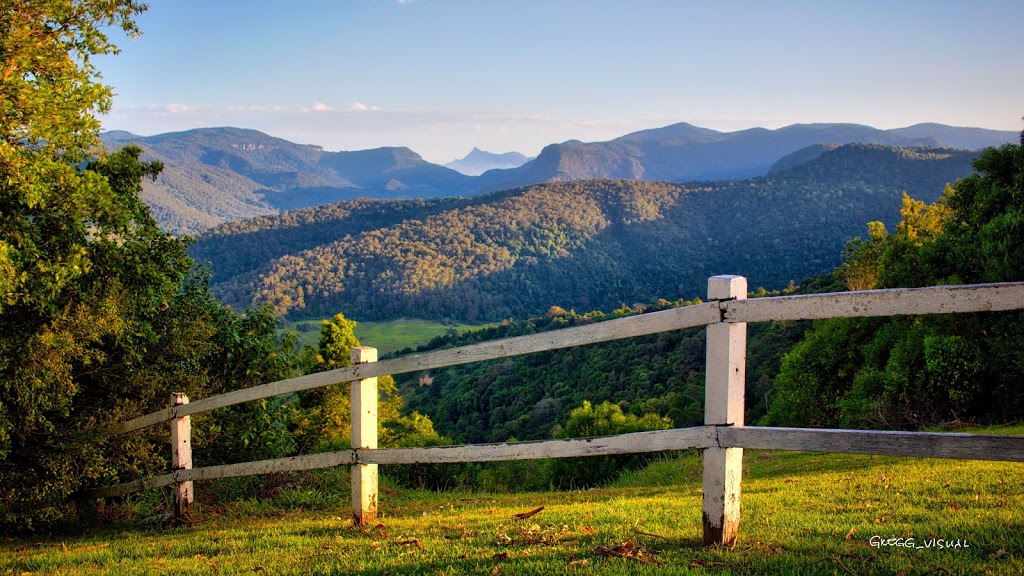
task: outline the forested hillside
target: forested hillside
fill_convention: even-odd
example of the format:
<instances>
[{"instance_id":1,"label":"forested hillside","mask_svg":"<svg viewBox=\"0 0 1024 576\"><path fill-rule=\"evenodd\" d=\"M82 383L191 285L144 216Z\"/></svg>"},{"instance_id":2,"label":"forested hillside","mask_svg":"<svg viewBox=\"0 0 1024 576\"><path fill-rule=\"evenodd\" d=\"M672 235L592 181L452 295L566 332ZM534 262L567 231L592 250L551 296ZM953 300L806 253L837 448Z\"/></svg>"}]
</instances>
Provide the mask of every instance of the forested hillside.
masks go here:
<instances>
[{"instance_id":1,"label":"forested hillside","mask_svg":"<svg viewBox=\"0 0 1024 576\"><path fill-rule=\"evenodd\" d=\"M307 250L364 232L395 225L409 219L419 219L447 210L469 205L471 201L460 199L429 199L383 200L361 199L282 213L278 215L253 218L222 224L201 235L198 242L189 251L197 261L213 263L212 276L214 283L254 270L268 262L282 256Z\"/></svg>"},{"instance_id":2,"label":"forested hillside","mask_svg":"<svg viewBox=\"0 0 1024 576\"><path fill-rule=\"evenodd\" d=\"M776 383L778 389L768 416L771 424L852 427L913 428L942 422L1006 422L1024 418L1024 365L1021 361L1022 312L857 319L834 319L815 322L813 330L788 354ZM901 210L902 218L895 228L871 222L867 240L851 243L840 271L850 288L861 289L1024 281L1024 139L1020 144L986 150L975 163L977 171L930 205L906 197Z\"/></svg>"},{"instance_id":3,"label":"forested hillside","mask_svg":"<svg viewBox=\"0 0 1024 576\"><path fill-rule=\"evenodd\" d=\"M1021 312L759 323L748 325L746 388L746 420L774 425L899 429L917 429L942 423L1001 423L1017 421L1024 415L1023 369L1020 360ZM626 413L667 416L676 427L699 425L703 419L705 342L704 329L688 329L610 343L567 349L410 375L400 380L410 404L430 415L441 433L471 442L535 439L557 434L571 411L585 401L617 403ZM1024 139L1021 145L985 151L975 163L978 172L959 182L931 205L904 196L900 220L891 234L879 221L869 224L870 237L849 242L843 265L796 288L803 293L844 290L1024 280ZM622 307L612 312L579 314L553 306L545 316L433 340L426 350L589 323L688 303L661 300L646 306Z\"/></svg>"},{"instance_id":4,"label":"forested hillside","mask_svg":"<svg viewBox=\"0 0 1024 576\"><path fill-rule=\"evenodd\" d=\"M902 191L933 202L947 184L970 173L971 152L937 149L913 149L848 144L767 178L698 184L673 184L626 180L560 182L512 190L470 200L382 204L370 201L306 210L216 229L201 237L191 253L213 264L215 292L235 307L268 301L277 313L295 317L324 317L339 311L363 320L411 317L480 321L543 314L552 304L576 310L613 309L624 303L649 302L662 297L700 297L708 276L724 272L745 274L755 286L776 288L837 265L845 242L862 232L865 221L880 220L891 225L898 220Z\"/></svg>"}]
</instances>

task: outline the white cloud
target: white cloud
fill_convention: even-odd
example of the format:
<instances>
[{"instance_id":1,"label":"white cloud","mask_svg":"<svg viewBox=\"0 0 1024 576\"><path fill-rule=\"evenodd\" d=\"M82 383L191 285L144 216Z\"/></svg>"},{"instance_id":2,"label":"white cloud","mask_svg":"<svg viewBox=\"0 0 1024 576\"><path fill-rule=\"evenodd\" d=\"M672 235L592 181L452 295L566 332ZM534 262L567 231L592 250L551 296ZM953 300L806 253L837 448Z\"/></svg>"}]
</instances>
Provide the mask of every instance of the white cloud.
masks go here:
<instances>
[{"instance_id":1,"label":"white cloud","mask_svg":"<svg viewBox=\"0 0 1024 576\"><path fill-rule=\"evenodd\" d=\"M163 111L169 114L188 114L194 112L195 108L191 106L185 104L175 103L171 103L163 106Z\"/></svg>"},{"instance_id":2,"label":"white cloud","mask_svg":"<svg viewBox=\"0 0 1024 576\"><path fill-rule=\"evenodd\" d=\"M372 106L356 101L358 102L353 102L351 106L346 111L353 112L378 111L381 109L376 106Z\"/></svg>"},{"instance_id":3,"label":"white cloud","mask_svg":"<svg viewBox=\"0 0 1024 576\"><path fill-rule=\"evenodd\" d=\"M312 110L318 112L324 112L333 110L326 104L321 102L314 102L313 107L312 105Z\"/></svg>"}]
</instances>

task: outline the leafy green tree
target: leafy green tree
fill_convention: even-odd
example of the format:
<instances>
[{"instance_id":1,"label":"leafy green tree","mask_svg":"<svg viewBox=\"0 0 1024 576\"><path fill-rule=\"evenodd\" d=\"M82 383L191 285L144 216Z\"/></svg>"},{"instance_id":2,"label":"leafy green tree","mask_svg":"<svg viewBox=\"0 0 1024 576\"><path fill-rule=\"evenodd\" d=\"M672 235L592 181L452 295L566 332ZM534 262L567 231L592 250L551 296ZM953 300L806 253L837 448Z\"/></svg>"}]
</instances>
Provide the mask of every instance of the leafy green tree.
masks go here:
<instances>
[{"instance_id":1,"label":"leafy green tree","mask_svg":"<svg viewBox=\"0 0 1024 576\"><path fill-rule=\"evenodd\" d=\"M131 0L0 0L0 532L49 529L74 519L75 506L71 498L78 490L133 479L167 469L166 429L154 429L112 438L104 432L108 425L167 406L172 391L198 398L285 377L293 370L289 349L275 337L275 321L266 309L238 315L212 297L204 272L196 270L185 250L188 242L160 231L140 196L142 180L158 175L160 163L140 161L141 149L130 145L110 155L98 147L99 113L110 109L111 89L100 83L90 58L118 51L106 34L113 26L133 35L138 32L133 18L146 7ZM197 439L212 449L203 459L214 464L226 454L258 453L255 442L239 451L239 441L217 431L231 427L251 431L246 421L260 407L236 407L216 416L197 417Z\"/></svg>"},{"instance_id":2,"label":"leafy green tree","mask_svg":"<svg viewBox=\"0 0 1024 576\"><path fill-rule=\"evenodd\" d=\"M94 156L98 142L99 123L94 114L109 111L112 91L96 81L97 75L90 57L117 52L103 30L109 26L119 27L132 36L138 32L133 18L146 7L132 0L103 1L41 0L3 0L0 4L0 212L0 268L7 272L2 280L0 306L49 304L90 268L89 240L119 234L132 222L139 208L127 194L116 196L100 172L80 168Z\"/></svg>"},{"instance_id":3,"label":"leafy green tree","mask_svg":"<svg viewBox=\"0 0 1024 576\"><path fill-rule=\"evenodd\" d=\"M331 370L351 366L351 349L360 345L354 332L357 322L346 319L343 313L337 313L330 320L323 320L319 342L319 351L316 358L317 364L317 371Z\"/></svg>"},{"instance_id":4,"label":"leafy green tree","mask_svg":"<svg viewBox=\"0 0 1024 576\"><path fill-rule=\"evenodd\" d=\"M568 420L557 437L566 438L604 436L652 430L661 430L670 428L672 424L668 418L660 417L656 414L650 413L640 416L624 413L620 406L606 401L595 407L588 401L584 401L581 406L572 410Z\"/></svg>"},{"instance_id":5,"label":"leafy green tree","mask_svg":"<svg viewBox=\"0 0 1024 576\"><path fill-rule=\"evenodd\" d=\"M338 448L347 445L351 428L351 412L350 383L345 382L299 393L299 405L293 416L293 424L305 451ZM435 432L430 418L414 412L406 416L400 414L405 401L398 391L394 378L388 374L377 378L377 385L380 396L378 403L378 444L382 447L433 445L448 442ZM351 349L360 345L354 332L357 322L345 318L344 313L337 313L330 320L323 320L315 366L310 372L318 372L351 366Z\"/></svg>"},{"instance_id":6,"label":"leafy green tree","mask_svg":"<svg viewBox=\"0 0 1024 576\"><path fill-rule=\"evenodd\" d=\"M100 445L83 442L98 421L123 414L127 404L149 400L146 388L134 398L113 402L100 390L84 390L83 373L101 381L103 367L112 360L104 344L135 337L126 315L137 318L173 298L183 246L159 235L137 193L141 177L155 175L160 165L139 162L136 148L105 159L96 157L99 123L94 114L110 109L111 91L97 81L91 57L116 52L103 29L113 26L135 35L134 17L145 7L133 1L90 2L2 0L0 8L0 310L0 526L30 528L62 516L65 499L80 483L112 475L117 468ZM76 401L84 396L91 410L80 415Z\"/></svg>"},{"instance_id":7,"label":"leafy green tree","mask_svg":"<svg viewBox=\"0 0 1024 576\"><path fill-rule=\"evenodd\" d=\"M640 416L624 413L620 406L606 401L595 407L586 399L581 406L572 410L568 420L556 436L560 438L569 438L613 435L652 430L664 430L672 427L672 422L667 418L651 413ZM614 479L623 471L641 467L652 459L649 454L626 455L563 459L555 460L552 465L551 480L553 485L563 487L583 487L600 485Z\"/></svg>"}]
</instances>

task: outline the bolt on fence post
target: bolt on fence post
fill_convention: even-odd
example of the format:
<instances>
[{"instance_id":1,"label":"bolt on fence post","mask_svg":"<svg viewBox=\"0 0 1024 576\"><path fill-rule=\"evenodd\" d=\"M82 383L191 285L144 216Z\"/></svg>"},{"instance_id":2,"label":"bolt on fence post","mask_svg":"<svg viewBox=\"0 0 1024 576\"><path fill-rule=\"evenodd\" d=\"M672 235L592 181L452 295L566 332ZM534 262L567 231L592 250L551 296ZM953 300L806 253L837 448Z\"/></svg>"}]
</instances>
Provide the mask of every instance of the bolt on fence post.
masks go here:
<instances>
[{"instance_id":1,"label":"bolt on fence post","mask_svg":"<svg viewBox=\"0 0 1024 576\"><path fill-rule=\"evenodd\" d=\"M351 445L353 449L376 449L378 440L378 400L377 377L351 381L350 386L351 420ZM378 502L378 466L374 464L353 464L351 468L352 507L354 520L357 525L365 525L376 521ZM354 347L351 351L351 359L353 364L377 362L377 349L370 347Z\"/></svg>"},{"instance_id":2,"label":"bolt on fence post","mask_svg":"<svg viewBox=\"0 0 1024 576\"><path fill-rule=\"evenodd\" d=\"M190 416L186 415L170 421L171 433L171 466L174 471L181 470L191 470L193 465L191 445ZM180 519L186 517L194 500L194 490L192 481L185 481L175 483L174 494L175 507L174 511L175 517ZM188 404L189 400L185 393L171 393L173 407Z\"/></svg>"},{"instance_id":3,"label":"bolt on fence post","mask_svg":"<svg viewBox=\"0 0 1024 576\"><path fill-rule=\"evenodd\" d=\"M746 338L746 323L719 323L707 325L705 426L744 426L744 415ZM736 539L740 518L740 495L743 449L712 447L704 450L703 463L703 536L705 545L733 545ZM712 301L738 300L747 298L747 278L740 276L723 275L709 278L708 299Z\"/></svg>"}]
</instances>

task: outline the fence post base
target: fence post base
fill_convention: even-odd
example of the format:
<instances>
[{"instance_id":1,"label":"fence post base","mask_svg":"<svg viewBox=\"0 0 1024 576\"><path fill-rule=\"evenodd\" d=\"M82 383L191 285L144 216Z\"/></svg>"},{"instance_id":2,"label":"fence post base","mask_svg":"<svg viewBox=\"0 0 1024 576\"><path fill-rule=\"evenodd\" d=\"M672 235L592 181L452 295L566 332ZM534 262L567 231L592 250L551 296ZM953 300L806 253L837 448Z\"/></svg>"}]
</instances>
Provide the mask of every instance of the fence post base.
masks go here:
<instances>
[{"instance_id":1,"label":"fence post base","mask_svg":"<svg viewBox=\"0 0 1024 576\"><path fill-rule=\"evenodd\" d=\"M741 475L743 452L743 448L706 448L703 457L703 510L702 519L704 544L709 546L714 545L730 546L734 544L738 533L740 514Z\"/></svg>"},{"instance_id":2,"label":"fence post base","mask_svg":"<svg viewBox=\"0 0 1024 576\"><path fill-rule=\"evenodd\" d=\"M352 465L351 470L352 504L353 508L353 520L356 525L368 525L376 521L378 508L377 496L378 492L378 465L374 464L366 465Z\"/></svg>"}]
</instances>

